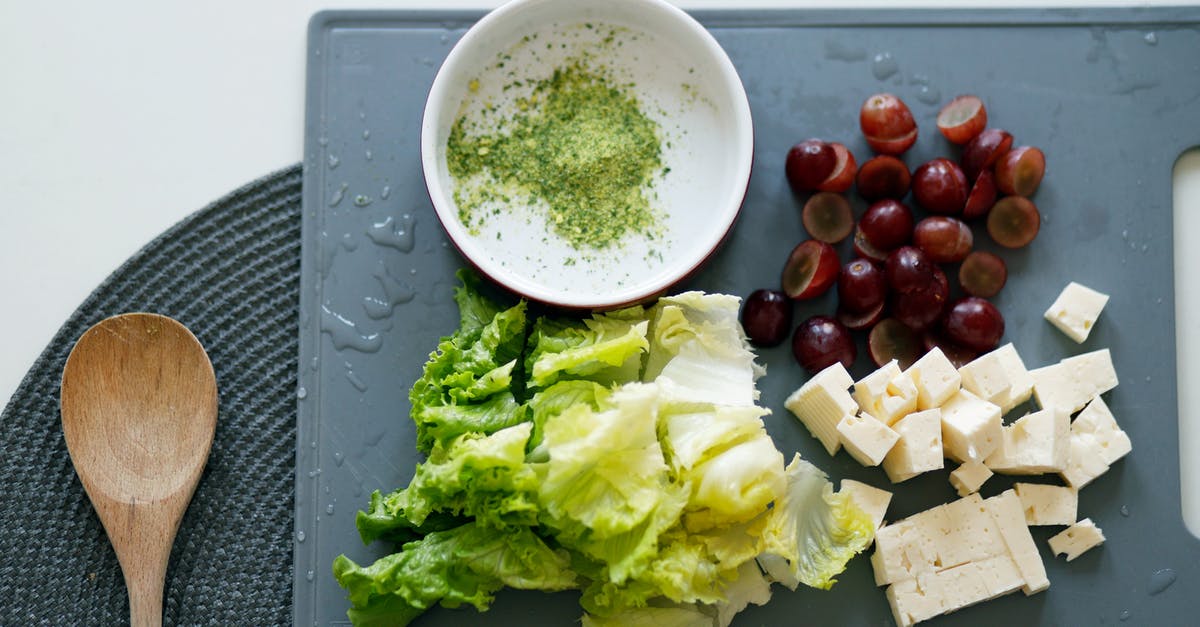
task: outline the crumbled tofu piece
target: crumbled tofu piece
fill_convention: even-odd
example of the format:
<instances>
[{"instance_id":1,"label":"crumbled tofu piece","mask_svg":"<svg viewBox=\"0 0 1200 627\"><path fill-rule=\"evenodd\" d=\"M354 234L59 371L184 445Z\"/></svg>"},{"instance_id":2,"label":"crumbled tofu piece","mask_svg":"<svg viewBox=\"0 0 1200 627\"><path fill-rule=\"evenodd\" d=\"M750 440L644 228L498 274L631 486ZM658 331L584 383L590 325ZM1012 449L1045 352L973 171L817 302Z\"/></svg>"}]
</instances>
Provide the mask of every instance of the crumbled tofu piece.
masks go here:
<instances>
[{"instance_id":1,"label":"crumbled tofu piece","mask_svg":"<svg viewBox=\"0 0 1200 627\"><path fill-rule=\"evenodd\" d=\"M889 504L892 497L892 493L869 485L864 483L848 479L843 479L840 484L840 492L850 495L857 506L870 516L876 530L881 528Z\"/></svg>"},{"instance_id":2,"label":"crumbled tofu piece","mask_svg":"<svg viewBox=\"0 0 1200 627\"><path fill-rule=\"evenodd\" d=\"M1070 416L1059 408L1053 407L1028 414L1010 425L1002 427L1001 445L984 462L992 471L1003 474L1031 475L1065 471L1068 463L1071 425Z\"/></svg>"},{"instance_id":3,"label":"crumbled tofu piece","mask_svg":"<svg viewBox=\"0 0 1200 627\"><path fill-rule=\"evenodd\" d=\"M961 376L955 367L939 348L935 347L910 366L906 372L910 373L918 393L917 408L923 410L941 406L953 397L959 390L961 383Z\"/></svg>"},{"instance_id":4,"label":"crumbled tofu piece","mask_svg":"<svg viewBox=\"0 0 1200 627\"><path fill-rule=\"evenodd\" d=\"M1092 434L1072 432L1069 441L1069 446L1067 467L1059 474L1067 484L1076 490L1080 490L1101 475L1108 471L1110 466L1105 462L1103 448Z\"/></svg>"},{"instance_id":5,"label":"crumbled tofu piece","mask_svg":"<svg viewBox=\"0 0 1200 627\"><path fill-rule=\"evenodd\" d=\"M1027 401L1032 393L1033 381L1013 344L1009 343L977 358L959 369L962 381L962 387L980 397L1001 407L1002 413L1007 413L1021 403Z\"/></svg>"},{"instance_id":6,"label":"crumbled tofu piece","mask_svg":"<svg viewBox=\"0 0 1200 627\"><path fill-rule=\"evenodd\" d=\"M936 409L912 413L896 422L891 428L900 436L898 440L882 461L882 465L892 483L899 483L924 472L941 469L944 464L941 419L941 411Z\"/></svg>"},{"instance_id":7,"label":"crumbled tofu piece","mask_svg":"<svg viewBox=\"0 0 1200 627\"><path fill-rule=\"evenodd\" d=\"M950 473L949 480L960 496L965 496L969 494L978 492L981 486L994 474L983 462L971 460L961 464L958 468Z\"/></svg>"},{"instance_id":8,"label":"crumbled tofu piece","mask_svg":"<svg viewBox=\"0 0 1200 627\"><path fill-rule=\"evenodd\" d=\"M941 406L942 436L945 456L959 462L983 460L1000 446L1002 425L999 407L978 397L966 390L959 390Z\"/></svg>"},{"instance_id":9,"label":"crumbled tofu piece","mask_svg":"<svg viewBox=\"0 0 1200 627\"><path fill-rule=\"evenodd\" d=\"M852 416L858 413L858 407L848 390L853 384L853 380L839 361L821 371L788 397L785 401L785 407L797 417L822 444L831 455L835 455L841 445L837 425L845 416Z\"/></svg>"},{"instance_id":10,"label":"crumbled tofu piece","mask_svg":"<svg viewBox=\"0 0 1200 627\"><path fill-rule=\"evenodd\" d=\"M1105 541L1103 533L1088 517L1071 526L1062 532L1050 538L1048 542L1052 551L1056 555L1065 555L1068 562L1094 547L1098 546Z\"/></svg>"},{"instance_id":11,"label":"crumbled tofu piece","mask_svg":"<svg viewBox=\"0 0 1200 627\"><path fill-rule=\"evenodd\" d=\"M892 360L854 384L853 397L863 411L889 425L916 409L917 399L917 390L909 375L901 371L896 360Z\"/></svg>"},{"instance_id":12,"label":"crumbled tofu piece","mask_svg":"<svg viewBox=\"0 0 1200 627\"><path fill-rule=\"evenodd\" d=\"M1112 364L1110 352L1107 348L1064 359L1056 364L1033 370L1030 374L1034 382L1034 394L1041 408L1057 406L1072 414L1080 410L1095 397L1118 386L1118 379Z\"/></svg>"},{"instance_id":13,"label":"crumbled tofu piece","mask_svg":"<svg viewBox=\"0 0 1200 627\"><path fill-rule=\"evenodd\" d=\"M1040 555L1026 524L1020 501L1015 492L1010 489L984 502L992 516L1008 549L1008 553L1016 564L1024 582L1022 588L1027 596L1047 589L1050 585Z\"/></svg>"},{"instance_id":14,"label":"crumbled tofu piece","mask_svg":"<svg viewBox=\"0 0 1200 627\"><path fill-rule=\"evenodd\" d=\"M1077 343L1081 343L1086 340L1108 300L1109 296L1072 281L1063 290L1044 315L1048 321Z\"/></svg>"},{"instance_id":15,"label":"crumbled tofu piece","mask_svg":"<svg viewBox=\"0 0 1200 627\"><path fill-rule=\"evenodd\" d=\"M1077 518L1078 493L1071 488L1053 485L1021 483L1013 484L1025 514L1026 524L1030 526L1061 525L1071 525Z\"/></svg>"},{"instance_id":16,"label":"crumbled tofu piece","mask_svg":"<svg viewBox=\"0 0 1200 627\"><path fill-rule=\"evenodd\" d=\"M1086 433L1092 435L1101 448L1103 461L1107 464L1111 465L1131 451L1131 442L1128 436L1118 425L1113 415L1102 398L1096 396L1075 419L1071 426L1072 433Z\"/></svg>"},{"instance_id":17,"label":"crumbled tofu piece","mask_svg":"<svg viewBox=\"0 0 1200 627\"><path fill-rule=\"evenodd\" d=\"M845 416L838 424L837 429L842 444L854 459L864 466L875 466L879 465L901 436L882 422L864 412L856 415Z\"/></svg>"}]
</instances>

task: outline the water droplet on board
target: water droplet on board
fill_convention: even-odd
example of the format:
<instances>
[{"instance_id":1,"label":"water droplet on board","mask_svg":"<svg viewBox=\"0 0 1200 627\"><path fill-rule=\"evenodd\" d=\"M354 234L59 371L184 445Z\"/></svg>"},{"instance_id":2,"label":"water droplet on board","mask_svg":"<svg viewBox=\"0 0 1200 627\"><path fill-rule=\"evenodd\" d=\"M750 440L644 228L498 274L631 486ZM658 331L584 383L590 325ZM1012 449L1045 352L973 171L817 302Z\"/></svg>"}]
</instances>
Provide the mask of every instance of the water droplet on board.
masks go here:
<instances>
[{"instance_id":1,"label":"water droplet on board","mask_svg":"<svg viewBox=\"0 0 1200 627\"><path fill-rule=\"evenodd\" d=\"M330 515L334 514L335 510L334 505L331 504L327 505L326 510L325 510L328 515Z\"/></svg>"},{"instance_id":2,"label":"water droplet on board","mask_svg":"<svg viewBox=\"0 0 1200 627\"><path fill-rule=\"evenodd\" d=\"M363 140L367 140L370 138L371 132L369 129L364 129L362 133L362 138Z\"/></svg>"},{"instance_id":3,"label":"water droplet on board","mask_svg":"<svg viewBox=\"0 0 1200 627\"><path fill-rule=\"evenodd\" d=\"M315 355L310 362L310 370L315 371L319 369L319 358Z\"/></svg>"},{"instance_id":4,"label":"water droplet on board","mask_svg":"<svg viewBox=\"0 0 1200 627\"><path fill-rule=\"evenodd\" d=\"M306 388L302 386L299 386L296 392L297 399L304 400L308 394Z\"/></svg>"},{"instance_id":5,"label":"water droplet on board","mask_svg":"<svg viewBox=\"0 0 1200 627\"><path fill-rule=\"evenodd\" d=\"M308 570L306 574L306 580L310 582L314 581L315 577L315 572L312 570Z\"/></svg>"},{"instance_id":6,"label":"water droplet on board","mask_svg":"<svg viewBox=\"0 0 1200 627\"><path fill-rule=\"evenodd\" d=\"M314 478L318 477L321 473L321 470L318 468L309 472L308 475L310 478Z\"/></svg>"},{"instance_id":7,"label":"water droplet on board","mask_svg":"<svg viewBox=\"0 0 1200 627\"><path fill-rule=\"evenodd\" d=\"M382 337L377 333L365 335L358 331L357 324L323 305L321 309L321 319L320 326L322 332L328 334L337 350L351 349L366 353L373 353L378 351L382 345Z\"/></svg>"},{"instance_id":8,"label":"water droplet on board","mask_svg":"<svg viewBox=\"0 0 1200 627\"><path fill-rule=\"evenodd\" d=\"M365 207L369 205L373 202L373 199L366 195L360 194L356 195L353 202L355 206L360 207Z\"/></svg>"},{"instance_id":9,"label":"water droplet on board","mask_svg":"<svg viewBox=\"0 0 1200 627\"><path fill-rule=\"evenodd\" d=\"M306 538L306 536L305 532L301 530L302 531L297 531L296 536L298 542L304 542Z\"/></svg>"},{"instance_id":10,"label":"water droplet on board","mask_svg":"<svg viewBox=\"0 0 1200 627\"><path fill-rule=\"evenodd\" d=\"M834 40L829 40L825 42L825 58L838 61L851 62L864 61L867 57L867 53L865 49L846 45L841 42Z\"/></svg>"},{"instance_id":11,"label":"water droplet on board","mask_svg":"<svg viewBox=\"0 0 1200 627\"><path fill-rule=\"evenodd\" d=\"M420 63L428 67L433 67L435 62L432 58L428 57L423 57L420 59Z\"/></svg>"},{"instance_id":12,"label":"water droplet on board","mask_svg":"<svg viewBox=\"0 0 1200 627\"><path fill-rule=\"evenodd\" d=\"M335 452L333 455L334 465L340 468L344 462L345 458L344 454L341 452Z\"/></svg>"},{"instance_id":13,"label":"water droplet on board","mask_svg":"<svg viewBox=\"0 0 1200 627\"><path fill-rule=\"evenodd\" d=\"M360 111L359 114L359 119L365 121L366 117L366 112L364 111Z\"/></svg>"},{"instance_id":14,"label":"water droplet on board","mask_svg":"<svg viewBox=\"0 0 1200 627\"><path fill-rule=\"evenodd\" d=\"M1148 587L1149 594L1153 596L1162 593L1167 589L1176 581L1177 575L1173 569L1169 568L1165 568L1156 571L1151 575Z\"/></svg>"},{"instance_id":15,"label":"water droplet on board","mask_svg":"<svg viewBox=\"0 0 1200 627\"><path fill-rule=\"evenodd\" d=\"M1122 505L1119 510L1121 515L1124 517L1129 517L1130 515L1130 511L1126 505Z\"/></svg>"},{"instance_id":16,"label":"water droplet on board","mask_svg":"<svg viewBox=\"0 0 1200 627\"><path fill-rule=\"evenodd\" d=\"M328 143L328 138L324 136L320 136L317 141L320 146L326 146Z\"/></svg>"},{"instance_id":17,"label":"water droplet on board","mask_svg":"<svg viewBox=\"0 0 1200 627\"><path fill-rule=\"evenodd\" d=\"M1131 616L1130 610L1123 610L1119 616L1119 620L1122 622L1128 621Z\"/></svg>"},{"instance_id":18,"label":"water droplet on board","mask_svg":"<svg viewBox=\"0 0 1200 627\"><path fill-rule=\"evenodd\" d=\"M883 52L875 55L872 60L871 67L872 73L875 78L880 81L884 81L899 73L899 66L890 52Z\"/></svg>"},{"instance_id":19,"label":"water droplet on board","mask_svg":"<svg viewBox=\"0 0 1200 627\"><path fill-rule=\"evenodd\" d=\"M337 190L332 194L328 203L330 207L336 207L342 201L349 186L348 183L343 182Z\"/></svg>"},{"instance_id":20,"label":"water droplet on board","mask_svg":"<svg viewBox=\"0 0 1200 627\"><path fill-rule=\"evenodd\" d=\"M444 44L448 43L449 39L449 38L446 34L442 34L439 38L439 43Z\"/></svg>"},{"instance_id":21,"label":"water droplet on board","mask_svg":"<svg viewBox=\"0 0 1200 627\"><path fill-rule=\"evenodd\" d=\"M369 386L352 370L347 370L346 375L347 380L351 383L352 386L360 392L366 392Z\"/></svg>"},{"instance_id":22,"label":"water droplet on board","mask_svg":"<svg viewBox=\"0 0 1200 627\"><path fill-rule=\"evenodd\" d=\"M408 214L404 214L397 225L393 217L387 217L384 222L375 224L367 230L368 237L377 244L394 248L406 253L411 252L414 247L414 239L413 235L415 220Z\"/></svg>"},{"instance_id":23,"label":"water droplet on board","mask_svg":"<svg viewBox=\"0 0 1200 627\"><path fill-rule=\"evenodd\" d=\"M1152 46L1157 45L1158 41L1157 36L1155 32L1149 32L1144 35L1143 39L1145 43Z\"/></svg>"},{"instance_id":24,"label":"water droplet on board","mask_svg":"<svg viewBox=\"0 0 1200 627\"><path fill-rule=\"evenodd\" d=\"M353 251L357 249L358 245L358 240L350 233L344 233L341 240L341 244L344 249L348 251Z\"/></svg>"},{"instance_id":25,"label":"water droplet on board","mask_svg":"<svg viewBox=\"0 0 1200 627\"><path fill-rule=\"evenodd\" d=\"M373 160L373 154L371 150L367 149L364 154L365 160L369 161Z\"/></svg>"},{"instance_id":26,"label":"water droplet on board","mask_svg":"<svg viewBox=\"0 0 1200 627\"><path fill-rule=\"evenodd\" d=\"M415 290L410 286L401 282L391 275L381 263L373 274L381 286L385 294L384 298L372 297L364 297L364 308L368 316L377 321L391 315L397 305L409 302L415 297Z\"/></svg>"},{"instance_id":27,"label":"water droplet on board","mask_svg":"<svg viewBox=\"0 0 1200 627\"><path fill-rule=\"evenodd\" d=\"M390 197L391 190L390 186L386 185L381 189L380 195L381 200L386 200Z\"/></svg>"},{"instance_id":28,"label":"water droplet on board","mask_svg":"<svg viewBox=\"0 0 1200 627\"><path fill-rule=\"evenodd\" d=\"M364 443L368 446L375 446L381 441L385 434L385 432L381 430L381 431L370 433L368 433L366 438L364 439Z\"/></svg>"},{"instance_id":29,"label":"water droplet on board","mask_svg":"<svg viewBox=\"0 0 1200 627\"><path fill-rule=\"evenodd\" d=\"M941 98L940 90L933 86L930 79L926 75L916 74L911 77L909 83L918 86L918 90L917 99L923 103L932 105L940 102Z\"/></svg>"},{"instance_id":30,"label":"water droplet on board","mask_svg":"<svg viewBox=\"0 0 1200 627\"><path fill-rule=\"evenodd\" d=\"M328 154L328 165L329 169L336 169L340 163L340 158L333 154Z\"/></svg>"}]
</instances>

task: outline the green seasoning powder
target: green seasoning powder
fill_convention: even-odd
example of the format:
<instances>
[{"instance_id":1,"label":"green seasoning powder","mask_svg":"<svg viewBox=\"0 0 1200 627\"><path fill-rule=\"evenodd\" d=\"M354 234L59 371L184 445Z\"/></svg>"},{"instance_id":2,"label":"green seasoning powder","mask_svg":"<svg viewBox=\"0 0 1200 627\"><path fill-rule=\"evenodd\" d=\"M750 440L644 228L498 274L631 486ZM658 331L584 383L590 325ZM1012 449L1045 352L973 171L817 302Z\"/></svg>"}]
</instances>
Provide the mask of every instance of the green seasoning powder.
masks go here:
<instances>
[{"instance_id":1,"label":"green seasoning powder","mask_svg":"<svg viewBox=\"0 0 1200 627\"><path fill-rule=\"evenodd\" d=\"M661 234L660 215L651 205L647 192L656 175L663 171L659 125L641 112L638 101L604 76L576 62L556 70L552 76L535 84L530 96L516 102L519 112L499 123L490 134L469 134L467 126L478 127L463 116L454 123L447 145L449 171L458 183L455 193L462 223L476 234L486 218L484 205L516 199L539 202L547 211L547 226L576 249L602 249L617 245L630 233L652 238Z\"/></svg>"}]
</instances>

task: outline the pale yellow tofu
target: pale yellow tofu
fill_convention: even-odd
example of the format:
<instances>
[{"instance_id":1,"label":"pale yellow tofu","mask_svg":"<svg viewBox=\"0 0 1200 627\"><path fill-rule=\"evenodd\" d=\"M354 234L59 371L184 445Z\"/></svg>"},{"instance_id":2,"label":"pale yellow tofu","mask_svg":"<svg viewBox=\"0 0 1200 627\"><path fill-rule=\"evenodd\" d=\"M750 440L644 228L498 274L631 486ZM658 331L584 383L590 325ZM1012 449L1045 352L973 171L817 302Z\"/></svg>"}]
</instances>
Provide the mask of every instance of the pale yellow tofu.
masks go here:
<instances>
[{"instance_id":1,"label":"pale yellow tofu","mask_svg":"<svg viewBox=\"0 0 1200 627\"><path fill-rule=\"evenodd\" d=\"M960 390L941 406L942 437L945 456L959 462L971 460L982 461L1000 446L1002 429L1000 408L994 404L984 400L965 390Z\"/></svg>"},{"instance_id":2,"label":"pale yellow tofu","mask_svg":"<svg viewBox=\"0 0 1200 627\"><path fill-rule=\"evenodd\" d=\"M973 493L978 492L982 485L994 474L984 463L972 460L963 463L956 469L950 473L949 480L951 484L956 490L960 497Z\"/></svg>"},{"instance_id":3,"label":"pale yellow tofu","mask_svg":"<svg viewBox=\"0 0 1200 627\"><path fill-rule=\"evenodd\" d=\"M899 483L927 471L941 469L944 465L941 419L940 409L935 409L911 413L895 423L892 428L899 435L899 439L885 457L882 465L892 483Z\"/></svg>"},{"instance_id":4,"label":"pale yellow tofu","mask_svg":"<svg viewBox=\"0 0 1200 627\"><path fill-rule=\"evenodd\" d=\"M1048 542L1055 555L1065 555L1068 562L1073 560L1085 552L1103 543L1105 538L1102 532L1088 517L1071 526L1062 532L1050 538Z\"/></svg>"},{"instance_id":5,"label":"pale yellow tofu","mask_svg":"<svg viewBox=\"0 0 1200 627\"><path fill-rule=\"evenodd\" d=\"M1025 514L1026 524L1030 526L1061 525L1072 525L1077 518L1078 495L1076 491L1068 487L1051 485L1022 483L1013 484Z\"/></svg>"},{"instance_id":6,"label":"pale yellow tofu","mask_svg":"<svg viewBox=\"0 0 1200 627\"><path fill-rule=\"evenodd\" d=\"M875 466L879 465L901 436L884 423L863 412L856 416L845 416L837 425L840 441L850 455L863 466Z\"/></svg>"}]
</instances>

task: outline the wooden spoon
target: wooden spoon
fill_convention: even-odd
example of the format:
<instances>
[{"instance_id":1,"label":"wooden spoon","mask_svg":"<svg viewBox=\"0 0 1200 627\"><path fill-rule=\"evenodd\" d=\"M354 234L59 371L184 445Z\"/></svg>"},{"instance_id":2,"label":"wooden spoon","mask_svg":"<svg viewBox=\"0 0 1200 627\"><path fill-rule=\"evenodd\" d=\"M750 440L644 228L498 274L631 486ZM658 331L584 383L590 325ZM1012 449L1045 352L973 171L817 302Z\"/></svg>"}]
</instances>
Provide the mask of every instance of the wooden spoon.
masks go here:
<instances>
[{"instance_id":1,"label":"wooden spoon","mask_svg":"<svg viewBox=\"0 0 1200 627\"><path fill-rule=\"evenodd\" d=\"M129 597L131 622L134 627L156 627L162 624L162 598L168 559L175 536L210 452L217 419L217 396L214 370L202 346L188 329L170 317L134 312L105 319L84 333L72 350L63 373L60 407L66 444L77 473L109 537L123 571Z\"/></svg>"}]
</instances>

